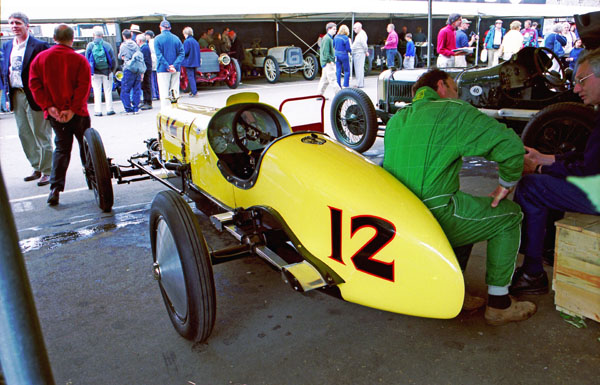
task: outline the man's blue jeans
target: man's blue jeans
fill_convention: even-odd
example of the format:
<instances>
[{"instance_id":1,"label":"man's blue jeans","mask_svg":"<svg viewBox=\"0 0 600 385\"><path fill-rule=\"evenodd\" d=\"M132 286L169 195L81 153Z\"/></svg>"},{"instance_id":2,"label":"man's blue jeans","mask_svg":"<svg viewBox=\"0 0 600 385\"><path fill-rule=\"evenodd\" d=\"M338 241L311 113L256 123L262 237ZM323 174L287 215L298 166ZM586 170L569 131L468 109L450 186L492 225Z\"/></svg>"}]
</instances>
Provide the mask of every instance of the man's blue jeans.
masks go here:
<instances>
[{"instance_id":1,"label":"man's blue jeans","mask_svg":"<svg viewBox=\"0 0 600 385\"><path fill-rule=\"evenodd\" d=\"M141 77L139 74L135 74L128 70L124 70L123 75L121 87L121 92L120 97L126 112L137 112L139 108L141 93Z\"/></svg>"},{"instance_id":2,"label":"man's blue jeans","mask_svg":"<svg viewBox=\"0 0 600 385\"><path fill-rule=\"evenodd\" d=\"M197 91L197 87L195 75L196 71L195 67L190 68L186 67L186 73L190 90L192 95L196 95Z\"/></svg>"},{"instance_id":3,"label":"man's blue jeans","mask_svg":"<svg viewBox=\"0 0 600 385\"><path fill-rule=\"evenodd\" d=\"M395 65L395 58L397 53L398 53L397 49L386 49L387 67L389 68ZM401 65L396 68L400 69L401 67Z\"/></svg>"},{"instance_id":4,"label":"man's blue jeans","mask_svg":"<svg viewBox=\"0 0 600 385\"><path fill-rule=\"evenodd\" d=\"M548 218L560 219L565 211L576 212L586 214L599 215L583 191L566 180L548 175L541 174L530 174L523 177L517 186L513 200L520 205L524 216L522 232L522 240L521 249L525 256L523 267L528 274L535 274L543 272L543 253L545 247L553 247L552 241L555 231L553 223L548 226Z\"/></svg>"}]
</instances>

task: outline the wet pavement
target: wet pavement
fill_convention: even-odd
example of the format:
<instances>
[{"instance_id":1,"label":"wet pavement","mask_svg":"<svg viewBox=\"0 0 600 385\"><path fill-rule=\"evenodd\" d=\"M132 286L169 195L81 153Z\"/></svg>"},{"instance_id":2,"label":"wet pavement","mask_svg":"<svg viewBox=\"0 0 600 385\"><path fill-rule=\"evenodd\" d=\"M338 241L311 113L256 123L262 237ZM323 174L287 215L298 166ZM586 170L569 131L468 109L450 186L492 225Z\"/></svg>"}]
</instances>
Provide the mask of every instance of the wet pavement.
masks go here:
<instances>
[{"instance_id":1,"label":"wet pavement","mask_svg":"<svg viewBox=\"0 0 600 385\"><path fill-rule=\"evenodd\" d=\"M109 214L95 208L93 195L85 186L77 157L73 155L65 192L57 209L44 204L48 190L23 182L21 176L28 172L11 117L0 116L0 162L7 186L56 384L485 384L595 384L600 376L600 324L588 320L586 328L579 329L565 322L554 308L553 294L526 297L538 304L538 312L531 320L499 327L486 326L482 310L462 314L451 320L426 319L390 313L348 303L319 292L295 293L265 262L250 257L214 266L217 295L217 316L214 331L206 343L192 343L180 337L172 327L152 271L152 259L148 230L148 217L152 198L165 187L153 181L114 186L115 206ZM154 136L154 115L151 110L140 115L107 117L92 120L104 140L108 155L120 161L143 148L142 140ZM467 158L460 177L463 190L485 196L494 189L497 177L495 164L478 158ZM257 81L242 85L241 90L256 90L274 106L281 98L313 93L317 84L296 79L272 86ZM470 292L484 296L485 244L476 244L464 279ZM203 214L195 210L210 248L218 249L235 243L215 230ZM207 88L192 103L220 106L232 90ZM381 138L367 155L374 159L381 157L383 144ZM367 78L367 92L374 97L376 77Z\"/></svg>"}]
</instances>

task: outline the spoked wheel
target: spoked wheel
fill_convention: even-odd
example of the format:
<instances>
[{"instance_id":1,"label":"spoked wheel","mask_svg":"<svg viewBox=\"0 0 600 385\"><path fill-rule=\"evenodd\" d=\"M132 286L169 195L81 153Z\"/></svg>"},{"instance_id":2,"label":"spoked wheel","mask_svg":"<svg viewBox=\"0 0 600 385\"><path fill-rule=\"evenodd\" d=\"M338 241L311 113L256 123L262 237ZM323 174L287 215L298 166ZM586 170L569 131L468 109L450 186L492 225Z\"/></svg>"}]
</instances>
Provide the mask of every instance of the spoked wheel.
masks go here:
<instances>
[{"instance_id":1,"label":"spoked wheel","mask_svg":"<svg viewBox=\"0 0 600 385\"><path fill-rule=\"evenodd\" d=\"M213 271L207 246L196 217L184 199L174 191L164 191L157 194L152 203L150 215L150 235L154 263L153 268L154 277L158 280L163 299L173 326L180 335L189 340L201 342L208 338L214 326L216 311L216 298Z\"/></svg>"},{"instance_id":2,"label":"spoked wheel","mask_svg":"<svg viewBox=\"0 0 600 385\"><path fill-rule=\"evenodd\" d=\"M543 109L539 112L529 121L524 130L522 136L523 143L527 146L532 147L545 154L560 154L575 150L580 151L584 151L589 135L593 129L594 119L594 110L580 103L565 102L551 105Z\"/></svg>"},{"instance_id":3,"label":"spoked wheel","mask_svg":"<svg viewBox=\"0 0 600 385\"><path fill-rule=\"evenodd\" d=\"M92 128L88 128L84 133L83 143L85 156L85 176L88 187L94 191L95 199L100 209L106 212L110 212L112 207L114 198L111 181L111 175L109 165L101 138L97 131Z\"/></svg>"},{"instance_id":4,"label":"spoked wheel","mask_svg":"<svg viewBox=\"0 0 600 385\"><path fill-rule=\"evenodd\" d=\"M305 55L304 60L304 64L303 75L306 80L312 80L317 76L318 70L318 64L316 56L312 54L309 53Z\"/></svg>"},{"instance_id":5,"label":"spoked wheel","mask_svg":"<svg viewBox=\"0 0 600 385\"><path fill-rule=\"evenodd\" d=\"M227 65L228 75L226 81L227 86L231 89L236 89L239 85L241 81L241 75L242 75L239 63L235 58L231 58L231 62Z\"/></svg>"},{"instance_id":6,"label":"spoked wheel","mask_svg":"<svg viewBox=\"0 0 600 385\"><path fill-rule=\"evenodd\" d=\"M187 74L187 73L184 67L182 67L180 73L180 91L185 93L190 92L190 88L189 81Z\"/></svg>"},{"instance_id":7,"label":"spoked wheel","mask_svg":"<svg viewBox=\"0 0 600 385\"><path fill-rule=\"evenodd\" d=\"M272 56L266 56L264 63L264 74L266 78L269 83L275 83L279 80L280 72L279 65L276 59Z\"/></svg>"},{"instance_id":8,"label":"spoked wheel","mask_svg":"<svg viewBox=\"0 0 600 385\"><path fill-rule=\"evenodd\" d=\"M367 94L363 90L352 88L347 88L338 92L332 102L331 111L331 122L334 134L337 140L343 144L359 152L367 151L373 144L376 138L378 129L377 118L374 107Z\"/></svg>"}]
</instances>

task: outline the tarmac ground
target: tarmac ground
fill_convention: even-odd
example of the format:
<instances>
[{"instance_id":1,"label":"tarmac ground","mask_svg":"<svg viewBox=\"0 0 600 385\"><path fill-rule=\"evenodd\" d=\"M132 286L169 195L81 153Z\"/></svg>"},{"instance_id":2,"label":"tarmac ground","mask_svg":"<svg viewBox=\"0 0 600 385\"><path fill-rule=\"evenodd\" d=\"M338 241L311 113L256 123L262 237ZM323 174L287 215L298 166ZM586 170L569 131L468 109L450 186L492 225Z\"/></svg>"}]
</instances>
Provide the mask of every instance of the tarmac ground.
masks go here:
<instances>
[{"instance_id":1,"label":"tarmac ground","mask_svg":"<svg viewBox=\"0 0 600 385\"><path fill-rule=\"evenodd\" d=\"M114 186L115 202L112 212L102 213L95 204L93 194L85 187L75 144L65 190L57 207L47 207L48 188L21 179L31 171L19 143L13 115L0 115L0 164L9 196L56 384L207 384L568 384L600 384L600 325L587 319L585 328L577 328L566 322L555 308L553 294L525 297L538 305L538 311L530 320L498 327L485 325L483 311L465 312L450 320L428 319L389 313L346 302L319 292L295 293L269 266L257 258L250 257L214 266L217 295L217 320L211 336L205 343L193 343L180 337L172 327L152 271L148 218L151 201L165 187L151 180ZM154 101L154 109L140 114L92 117L92 123L102 137L107 154L118 163L145 149L142 140L156 136L156 114L160 104ZM202 87L197 97L182 96L183 102L220 107L231 93L243 91L258 92L262 100L277 107L284 98L315 94L318 80L308 82L299 77L282 76L282 81L272 86L262 79L246 81L235 91L222 86ZM479 159L468 159L461 175L461 189L474 194L487 195L496 187L496 165ZM485 297L485 243L476 244L464 277L468 291ZM209 225L208 218L196 210L209 246L216 249L232 242ZM314 100L304 108L290 108L288 119L300 118L316 109ZM374 100L377 76L368 76L365 90ZM376 158L384 152L382 139L365 155ZM325 108L326 132L331 133L328 101ZM117 112L123 109L115 100ZM553 268L545 267L550 276Z\"/></svg>"}]
</instances>

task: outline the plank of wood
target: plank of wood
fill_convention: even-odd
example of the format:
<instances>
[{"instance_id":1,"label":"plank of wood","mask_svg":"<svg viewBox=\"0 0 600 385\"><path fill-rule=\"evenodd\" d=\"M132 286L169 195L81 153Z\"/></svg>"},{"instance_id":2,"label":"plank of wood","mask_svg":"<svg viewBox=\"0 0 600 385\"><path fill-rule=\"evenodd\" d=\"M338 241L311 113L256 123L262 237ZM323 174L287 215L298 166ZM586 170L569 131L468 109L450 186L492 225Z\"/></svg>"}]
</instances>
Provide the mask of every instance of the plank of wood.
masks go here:
<instances>
[{"instance_id":1,"label":"plank of wood","mask_svg":"<svg viewBox=\"0 0 600 385\"><path fill-rule=\"evenodd\" d=\"M575 287L560 281L554 281L555 299L555 304L558 306L576 314L593 320L600 323L600 296L583 289Z\"/></svg>"}]
</instances>

